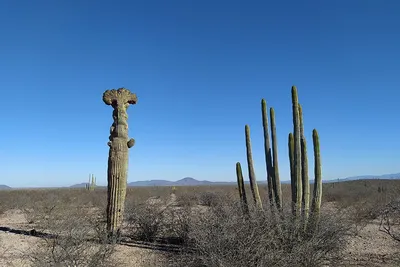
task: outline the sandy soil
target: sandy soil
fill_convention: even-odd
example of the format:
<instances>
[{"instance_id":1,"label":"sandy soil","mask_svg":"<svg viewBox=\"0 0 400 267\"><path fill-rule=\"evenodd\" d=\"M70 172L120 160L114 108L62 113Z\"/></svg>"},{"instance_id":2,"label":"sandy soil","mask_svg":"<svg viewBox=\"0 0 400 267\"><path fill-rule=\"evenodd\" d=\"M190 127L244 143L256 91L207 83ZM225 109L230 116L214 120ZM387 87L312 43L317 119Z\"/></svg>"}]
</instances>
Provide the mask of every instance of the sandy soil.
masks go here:
<instances>
[{"instance_id":1,"label":"sandy soil","mask_svg":"<svg viewBox=\"0 0 400 267\"><path fill-rule=\"evenodd\" d=\"M359 236L355 236L350 239L343 266L378 266L382 267L397 266L392 260L393 256L398 249L399 245L394 242L390 237L379 231L379 221L374 221L361 230ZM41 240L40 238L7 232L3 227L8 227L13 229L30 230L31 226L27 223L23 212L16 210L9 210L0 217L0 225L3 229L0 232L0 266L20 267L29 266L29 262L24 256L28 250ZM122 260L120 266L133 266L142 267L159 266L160 254L161 252L150 249L124 245L117 245L115 257Z\"/></svg>"},{"instance_id":2,"label":"sandy soil","mask_svg":"<svg viewBox=\"0 0 400 267\"><path fill-rule=\"evenodd\" d=\"M0 267L26 267L30 266L29 261L25 256L27 251L34 247L37 242L41 242L41 238L4 231L5 226L12 229L25 230L29 231L32 227L27 223L23 212L19 210L9 210L0 217L0 227L3 227L0 231ZM121 259L118 266L125 267L131 266L144 267L157 266L160 259L159 252L145 248L141 248L125 245L118 245L115 252L114 257Z\"/></svg>"},{"instance_id":3,"label":"sandy soil","mask_svg":"<svg viewBox=\"0 0 400 267\"><path fill-rule=\"evenodd\" d=\"M399 245L386 234L380 231L379 230L380 220L375 220L367 225L366 227L361 230L358 236L353 236L349 241L345 258L345 266L392 266L399 266L400 262L396 264L394 260L396 252L399 251Z\"/></svg>"}]
</instances>

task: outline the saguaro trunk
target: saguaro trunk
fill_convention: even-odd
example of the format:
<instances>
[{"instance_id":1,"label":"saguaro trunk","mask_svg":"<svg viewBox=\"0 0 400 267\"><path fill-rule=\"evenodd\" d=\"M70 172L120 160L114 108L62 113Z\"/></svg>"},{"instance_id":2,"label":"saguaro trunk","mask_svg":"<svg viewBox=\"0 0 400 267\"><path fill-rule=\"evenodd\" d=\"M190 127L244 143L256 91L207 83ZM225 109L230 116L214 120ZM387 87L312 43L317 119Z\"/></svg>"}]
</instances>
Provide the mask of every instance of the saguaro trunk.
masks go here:
<instances>
[{"instance_id":1,"label":"saguaro trunk","mask_svg":"<svg viewBox=\"0 0 400 267\"><path fill-rule=\"evenodd\" d=\"M131 93L128 89L122 88L104 91L103 100L107 105L111 105L113 108L113 119L114 121L110 129L110 135L108 144L109 148L108 167L107 180L108 178L108 189L107 220L107 230L110 237L115 238L119 236L123 217L127 183L128 161L129 154L128 149L134 145L134 139L129 139L128 136L127 109L130 104L136 104L137 100L136 94Z\"/></svg>"}]
</instances>

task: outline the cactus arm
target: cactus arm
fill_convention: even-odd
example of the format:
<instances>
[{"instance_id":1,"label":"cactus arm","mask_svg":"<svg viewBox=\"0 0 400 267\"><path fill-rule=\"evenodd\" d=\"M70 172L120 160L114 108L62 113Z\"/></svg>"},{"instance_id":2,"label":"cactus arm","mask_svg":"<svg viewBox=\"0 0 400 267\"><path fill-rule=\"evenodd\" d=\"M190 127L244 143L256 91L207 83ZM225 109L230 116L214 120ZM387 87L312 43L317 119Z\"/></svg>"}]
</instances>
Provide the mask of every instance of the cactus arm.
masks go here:
<instances>
[{"instance_id":1,"label":"cactus arm","mask_svg":"<svg viewBox=\"0 0 400 267\"><path fill-rule=\"evenodd\" d=\"M128 148L130 148L134 146L135 144L135 139L131 138L127 143Z\"/></svg>"}]
</instances>

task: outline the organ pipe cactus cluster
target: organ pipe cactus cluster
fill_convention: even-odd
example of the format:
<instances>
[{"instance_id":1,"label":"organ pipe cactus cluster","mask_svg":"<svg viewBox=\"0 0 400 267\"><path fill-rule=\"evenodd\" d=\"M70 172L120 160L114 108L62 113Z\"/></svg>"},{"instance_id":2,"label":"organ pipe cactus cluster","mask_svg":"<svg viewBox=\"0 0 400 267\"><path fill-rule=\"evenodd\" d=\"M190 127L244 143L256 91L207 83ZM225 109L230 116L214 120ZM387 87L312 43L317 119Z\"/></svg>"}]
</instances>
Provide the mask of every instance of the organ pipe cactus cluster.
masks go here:
<instances>
[{"instance_id":1,"label":"organ pipe cactus cluster","mask_svg":"<svg viewBox=\"0 0 400 267\"><path fill-rule=\"evenodd\" d=\"M103 95L103 100L105 104L113 106L113 123L110 129L110 133L108 145L109 147L108 168L107 175L108 188L107 195L107 230L110 238L117 238L120 234L120 230L123 218L125 200L126 196L129 150L134 144L136 140L128 138L128 120L127 110L129 106L137 103L137 98L136 94L132 93L126 88L119 88L105 91Z\"/></svg>"},{"instance_id":2,"label":"organ pipe cactus cluster","mask_svg":"<svg viewBox=\"0 0 400 267\"><path fill-rule=\"evenodd\" d=\"M322 193L322 186L321 165L319 139L318 133L316 129L313 130L314 162L314 184L313 197L310 210L310 186L308 172L308 163L306 141L304 131L302 108L298 101L297 88L293 85L292 93L293 133L289 133L288 142L290 167L292 211L295 216L303 218L305 228L311 214L314 219L318 219L320 210ZM282 193L279 173L277 139L274 108L270 108L270 134L268 131L268 121L266 100L262 99L261 103L262 109L262 118L264 134L264 140L265 158L267 174L268 194L271 210L277 209L278 211L282 211ZM245 131L247 155L247 159L252 196L255 203L258 207L262 207L255 176L252 157L249 126L246 124ZM236 169L240 198L243 205L247 205L246 196L240 162L236 163ZM272 145L270 143L270 136Z\"/></svg>"},{"instance_id":3,"label":"organ pipe cactus cluster","mask_svg":"<svg viewBox=\"0 0 400 267\"><path fill-rule=\"evenodd\" d=\"M95 178L94 174L89 174L89 182L86 184L85 188L90 191L94 191L94 190L96 186L96 176Z\"/></svg>"}]
</instances>

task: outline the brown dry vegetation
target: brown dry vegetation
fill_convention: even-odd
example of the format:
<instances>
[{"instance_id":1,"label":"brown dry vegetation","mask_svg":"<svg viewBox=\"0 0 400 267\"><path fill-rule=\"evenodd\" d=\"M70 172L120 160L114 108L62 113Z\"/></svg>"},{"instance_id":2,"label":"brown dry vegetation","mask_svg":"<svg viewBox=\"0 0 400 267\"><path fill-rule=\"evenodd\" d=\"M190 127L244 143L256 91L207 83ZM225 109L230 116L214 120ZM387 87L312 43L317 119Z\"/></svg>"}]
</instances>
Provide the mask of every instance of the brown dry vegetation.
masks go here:
<instances>
[{"instance_id":1,"label":"brown dry vegetation","mask_svg":"<svg viewBox=\"0 0 400 267\"><path fill-rule=\"evenodd\" d=\"M118 245L106 243L105 223L106 191L101 188L91 192L83 189L49 189L0 191L0 266L187 266L198 267L213 266L398 266L397 255L400 250L400 201L400 180L368 180L360 181L323 184L323 195L322 216L319 229L312 238L305 238L294 229L291 216L287 213L279 222L280 227L278 232L270 213L252 210L250 218L244 219L240 208L237 204L238 194L235 186L215 186L177 187L173 195L170 187L129 188L127 192L126 209L123 237ZM289 203L290 185L282 184L284 202ZM259 187L264 203L267 195L265 185Z\"/></svg>"}]
</instances>

